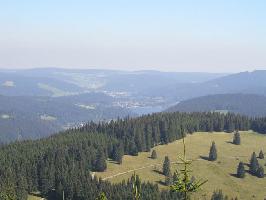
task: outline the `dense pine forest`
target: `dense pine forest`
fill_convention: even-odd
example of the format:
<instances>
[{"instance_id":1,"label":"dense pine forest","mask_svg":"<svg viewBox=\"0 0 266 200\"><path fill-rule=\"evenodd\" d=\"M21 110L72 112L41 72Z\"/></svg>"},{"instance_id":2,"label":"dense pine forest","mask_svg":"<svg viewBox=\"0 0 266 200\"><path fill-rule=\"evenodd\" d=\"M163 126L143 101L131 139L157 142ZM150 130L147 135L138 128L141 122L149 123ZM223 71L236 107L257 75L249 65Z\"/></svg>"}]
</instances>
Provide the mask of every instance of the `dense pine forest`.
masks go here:
<instances>
[{"instance_id":1,"label":"dense pine forest","mask_svg":"<svg viewBox=\"0 0 266 200\"><path fill-rule=\"evenodd\" d=\"M105 123L87 123L83 128L72 129L44 139L32 141L16 142L1 147L0 152L0 195L4 196L11 195L11 199L26 200L28 193L39 191L41 194L49 199L62 199L62 194L67 200L74 199L79 200L96 199L100 192L104 192L109 199L131 199L132 194L131 190L132 182L127 180L122 183L113 185L90 175L90 171L104 171L106 168L106 158L112 159L118 163L122 163L122 156L126 154L134 156L143 151L150 151L151 148L159 144L166 144L175 140L180 139L184 135L199 131L224 131L231 132L235 130L247 130L251 129L265 135L266 131L266 118L249 118L245 116L232 114L206 113L177 113L160 113L134 118L119 119ZM165 191L160 192L157 185L146 183L142 183L141 199L179 199L177 194Z\"/></svg>"}]
</instances>

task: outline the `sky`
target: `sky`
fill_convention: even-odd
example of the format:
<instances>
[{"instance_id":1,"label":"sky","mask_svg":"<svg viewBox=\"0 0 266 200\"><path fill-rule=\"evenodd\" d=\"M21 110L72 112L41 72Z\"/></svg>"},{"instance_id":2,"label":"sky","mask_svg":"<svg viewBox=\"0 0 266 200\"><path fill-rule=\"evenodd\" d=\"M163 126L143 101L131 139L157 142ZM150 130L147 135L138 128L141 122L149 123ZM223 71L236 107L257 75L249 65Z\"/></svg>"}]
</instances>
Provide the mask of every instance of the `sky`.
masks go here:
<instances>
[{"instance_id":1,"label":"sky","mask_svg":"<svg viewBox=\"0 0 266 200\"><path fill-rule=\"evenodd\" d=\"M266 0L151 0L47 0L43 1L29 0L0 0L0 69L14 69L45 67L80 68L98 68L128 70L150 70L173 71L235 72L259 69L266 69Z\"/></svg>"}]
</instances>

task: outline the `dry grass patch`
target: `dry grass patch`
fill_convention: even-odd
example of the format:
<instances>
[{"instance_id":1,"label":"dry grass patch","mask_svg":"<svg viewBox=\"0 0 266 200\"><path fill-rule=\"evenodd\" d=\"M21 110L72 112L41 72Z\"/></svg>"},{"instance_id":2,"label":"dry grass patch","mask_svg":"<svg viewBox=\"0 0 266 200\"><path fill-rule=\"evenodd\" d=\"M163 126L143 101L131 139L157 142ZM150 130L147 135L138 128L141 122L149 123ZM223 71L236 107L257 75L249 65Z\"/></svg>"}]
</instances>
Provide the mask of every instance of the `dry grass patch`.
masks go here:
<instances>
[{"instance_id":1,"label":"dry grass patch","mask_svg":"<svg viewBox=\"0 0 266 200\"><path fill-rule=\"evenodd\" d=\"M197 195L210 197L212 193L215 189L221 189L231 197L238 196L240 200L261 199L266 198L266 177L262 179L252 176L247 173L245 179L240 179L231 175L236 173L237 166L240 160L248 164L252 152L255 151L257 155L261 149L266 153L266 136L250 132L241 132L241 145L235 145L231 143L234 134L222 133L196 133L187 137L186 136L187 152L188 158L195 160L192 167L196 178L208 179L208 182L203 186L203 190L198 193ZM180 140L166 145L161 145L154 148L156 150L158 158L154 160L149 158L151 153L152 152L144 152L139 154L139 156L124 156L122 165L115 164L111 161L108 161L107 171L95 174L99 177L106 178L112 182L121 182L122 180L130 178L136 168L136 173L141 176L142 180L158 183L161 189L168 188L160 183L164 181L164 176L157 172L161 170L161 165L166 155L168 156L172 162L177 162L177 154L182 154L182 141ZM210 146L212 141L215 141L218 152L218 161L212 162L202 159L201 156L208 156ZM266 173L266 168L264 165L266 163L266 159L262 160L258 159L263 166ZM172 171L178 169L179 165L172 163ZM248 170L248 166L244 167ZM117 176L111 177L114 175L119 175Z\"/></svg>"}]
</instances>

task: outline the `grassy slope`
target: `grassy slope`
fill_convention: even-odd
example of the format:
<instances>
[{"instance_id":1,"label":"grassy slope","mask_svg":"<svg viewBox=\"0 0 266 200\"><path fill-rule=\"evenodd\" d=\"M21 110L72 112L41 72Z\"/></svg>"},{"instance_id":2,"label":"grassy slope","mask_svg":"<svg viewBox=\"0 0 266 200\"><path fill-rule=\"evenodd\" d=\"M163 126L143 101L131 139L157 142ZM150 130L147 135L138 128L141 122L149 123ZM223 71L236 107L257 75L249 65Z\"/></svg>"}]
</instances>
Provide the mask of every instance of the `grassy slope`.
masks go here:
<instances>
[{"instance_id":1,"label":"grassy slope","mask_svg":"<svg viewBox=\"0 0 266 200\"><path fill-rule=\"evenodd\" d=\"M240 160L248 163L253 150L258 154L259 150L262 149L266 152L266 136L253 133L243 132L241 135L242 142L240 146L234 145L229 142L232 141L232 134L222 133L196 133L186 138L187 150L188 151L187 156L191 159L195 159L193 166L194 173L198 179L199 178L208 179L208 182L204 185L203 190L196 195L194 195L201 199L203 198L198 195L210 197L214 189L222 189L227 194L232 197L238 196L240 200L263 199L266 197L266 192L265 188L266 184L266 176L263 180L248 174L243 180L230 175L236 173L237 166ZM111 161L109 161L107 171L102 173L97 173L96 176L104 178L116 174L130 170L153 164L158 165L141 169L135 171L139 174L144 181L151 181L159 184L163 190L167 187L160 184L160 181L164 181L164 176L155 171L160 169L165 155L169 156L171 161L177 161L177 153L182 153L182 145L181 141L177 141L170 144L158 146L154 148L157 152L158 157L155 161L149 158L151 152L140 153L138 157L124 156L122 165L115 164ZM218 151L218 161L212 162L200 159L200 156L208 156L210 144L215 140ZM130 177L133 172L131 172L108 179L110 182L119 182ZM178 168L178 164L172 164L172 171ZM260 163L264 165L266 161L266 160L260 160ZM256 196L252 197L254 193ZM245 166L247 170L249 168Z\"/></svg>"},{"instance_id":2,"label":"grassy slope","mask_svg":"<svg viewBox=\"0 0 266 200\"><path fill-rule=\"evenodd\" d=\"M43 200L43 198L36 196L32 195L28 195L28 200Z\"/></svg>"}]
</instances>

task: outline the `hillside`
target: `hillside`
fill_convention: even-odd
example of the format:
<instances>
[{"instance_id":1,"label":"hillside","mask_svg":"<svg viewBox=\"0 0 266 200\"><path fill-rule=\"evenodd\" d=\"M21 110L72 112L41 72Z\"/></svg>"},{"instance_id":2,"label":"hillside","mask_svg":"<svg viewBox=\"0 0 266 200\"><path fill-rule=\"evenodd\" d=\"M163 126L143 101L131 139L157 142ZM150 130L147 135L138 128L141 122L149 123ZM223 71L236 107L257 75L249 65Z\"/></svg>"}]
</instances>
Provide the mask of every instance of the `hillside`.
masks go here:
<instances>
[{"instance_id":1,"label":"hillside","mask_svg":"<svg viewBox=\"0 0 266 200\"><path fill-rule=\"evenodd\" d=\"M133 116L134 114L127 109L113 105L116 99L113 98L102 93L89 93L73 96L66 96L54 98L50 97L15 96L0 96L0 142L8 142L16 140L35 139L46 137L52 134L70 127L79 126L83 123L93 120L94 121L106 121L120 117Z\"/></svg>"},{"instance_id":2,"label":"hillside","mask_svg":"<svg viewBox=\"0 0 266 200\"><path fill-rule=\"evenodd\" d=\"M263 96L251 94L218 94L216 95L212 95L194 98L188 100L182 101L176 105L171 107L166 110L168 112L174 112L178 111L183 112L209 112L213 111L230 112L241 114L249 116L266 116L266 96Z\"/></svg>"},{"instance_id":3,"label":"hillside","mask_svg":"<svg viewBox=\"0 0 266 200\"><path fill-rule=\"evenodd\" d=\"M247 72L243 72L229 75L210 80L207 80L203 82L197 83L190 83L181 85L171 86L161 92L164 92L160 95L170 98L175 98L176 101L180 101L202 96L217 94L227 94L236 93L251 94L266 95L266 70L256 70L258 71Z\"/></svg>"},{"instance_id":4,"label":"hillside","mask_svg":"<svg viewBox=\"0 0 266 200\"><path fill-rule=\"evenodd\" d=\"M244 179L240 179L234 176L236 172L237 166L240 160L248 164L253 151L257 153L266 145L266 136L261 135L251 132L241 132L241 145L233 145L228 141L232 141L233 134L230 134L221 132L210 133L202 132L200 133L195 133L186 138L187 150L188 159L193 159L194 163L192 168L193 172L198 179L208 180L201 191L195 195L195 199L205 198L210 199L212 192L216 189L221 189L231 197L237 197L242 200L248 200L253 199L253 195L255 195L255 199L263 199L265 196L264 187L266 184L266 178L262 179L253 176L248 173ZM150 159L151 151L141 153L137 156L124 156L122 165L116 164L110 160L107 164L107 170L104 172L97 172L96 175L113 183L118 183L126 179L130 178L134 171L141 176L143 181L148 181L159 184L160 189L166 189L169 187L164 185L165 179L164 175L161 174L163 161L165 156L169 156L171 162L171 169L172 173L181 168L181 164L178 164L177 155L182 155L183 151L182 145L182 141L178 140L167 145L161 145L153 148L157 153L157 159ZM218 153L218 161L212 162L202 159L201 156L208 156L209 151L209 147L212 141L216 142ZM266 159L263 159L259 161L264 166Z\"/></svg>"},{"instance_id":5,"label":"hillside","mask_svg":"<svg viewBox=\"0 0 266 200\"><path fill-rule=\"evenodd\" d=\"M217 113L194 113L190 114L180 113L157 113L159 114L148 115L136 118L127 118L123 120L112 121L108 123L89 123L78 129L69 130L45 139L33 141L16 142L8 145L0 146L0 184L1 192L11 191L21 200L25 200L30 192L39 192L44 197L49 197L55 199L53 195L60 199L64 189L65 199L78 199L82 200L95 199L98 194L103 191L107 194L109 199L126 199L131 193L132 183L126 182L116 185L112 185L105 181L100 181L91 177L90 172L101 172L106 170L106 158L112 159L116 163L121 163L123 155L137 156L141 152L149 152L151 148L164 144L168 144L183 137L186 133L221 131L231 132L236 129L241 130L252 130L265 134L265 130L266 118L261 118L253 119L242 116L231 114L226 115ZM150 183L142 184L142 200L157 199L181 199L176 193L169 193L168 191L160 192L157 186ZM209 139L205 142L209 143ZM207 146L203 145L208 150Z\"/></svg>"}]
</instances>

